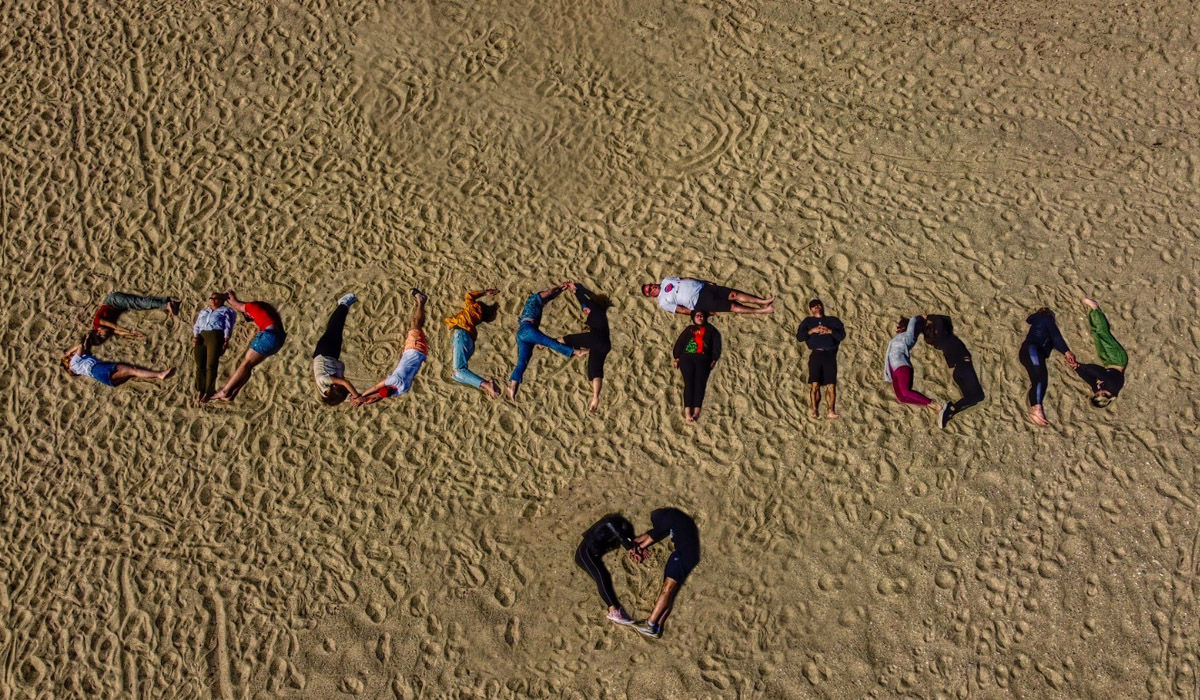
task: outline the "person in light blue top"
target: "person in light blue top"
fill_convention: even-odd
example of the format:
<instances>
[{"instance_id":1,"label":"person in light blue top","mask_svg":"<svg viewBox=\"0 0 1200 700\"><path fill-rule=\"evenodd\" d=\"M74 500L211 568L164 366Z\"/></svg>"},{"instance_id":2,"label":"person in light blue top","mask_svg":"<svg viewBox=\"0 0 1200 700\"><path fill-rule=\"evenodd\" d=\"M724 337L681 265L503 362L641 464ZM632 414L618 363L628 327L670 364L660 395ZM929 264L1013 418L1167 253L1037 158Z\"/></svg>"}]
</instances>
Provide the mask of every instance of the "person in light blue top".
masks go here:
<instances>
[{"instance_id":1,"label":"person in light blue top","mask_svg":"<svg viewBox=\"0 0 1200 700\"><path fill-rule=\"evenodd\" d=\"M532 357L534 347L540 345L551 349L566 357L588 354L588 350L583 348L573 348L543 333L539 328L545 304L557 297L569 287L569 281L552 288L531 294L526 300L521 312L516 338L517 350L517 358L516 365L510 377L510 384L508 390L508 399L515 401L524 374Z\"/></svg>"},{"instance_id":2,"label":"person in light blue top","mask_svg":"<svg viewBox=\"0 0 1200 700\"><path fill-rule=\"evenodd\" d=\"M199 403L206 402L215 392L219 360L226 350L236 322L237 313L226 304L227 296L222 292L214 292L210 295L208 304L199 312L193 327L193 354L196 367L195 392L195 400Z\"/></svg>"},{"instance_id":3,"label":"person in light blue top","mask_svg":"<svg viewBox=\"0 0 1200 700\"><path fill-rule=\"evenodd\" d=\"M940 411L942 407L926 396L912 388L913 378L913 370L910 354L924 325L922 316L913 316L909 318L900 318L895 329L896 334L889 343L886 351L884 369L884 381L891 383L897 399L902 403L927 407L935 411Z\"/></svg>"}]
</instances>

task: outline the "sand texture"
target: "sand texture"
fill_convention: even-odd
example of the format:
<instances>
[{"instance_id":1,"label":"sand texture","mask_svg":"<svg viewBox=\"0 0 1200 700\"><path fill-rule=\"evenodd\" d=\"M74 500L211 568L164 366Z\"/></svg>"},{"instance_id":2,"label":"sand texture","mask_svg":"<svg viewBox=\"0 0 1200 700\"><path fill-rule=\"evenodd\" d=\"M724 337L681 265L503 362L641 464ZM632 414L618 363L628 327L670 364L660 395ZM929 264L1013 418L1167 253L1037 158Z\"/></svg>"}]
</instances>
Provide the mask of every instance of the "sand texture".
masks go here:
<instances>
[{"instance_id":1,"label":"sand texture","mask_svg":"<svg viewBox=\"0 0 1200 700\"><path fill-rule=\"evenodd\" d=\"M1197 330L1200 187L1200 13L1184 1L1023 3L974 0L576 2L0 0L0 289L3 293L0 470L0 698L1153 698L1200 697ZM590 416L584 365L538 349L517 406L453 383L447 317L470 287L500 287L501 318L481 328L474 370L502 380L512 368L517 315L524 296L570 276L614 297L612 352L601 410ZM697 518L705 554L657 643L606 622L596 591L571 558L583 529L616 509L645 529L653 507L676 505ZM685 322L637 296L638 283L681 272L780 296L774 317L715 319L726 343L699 426L685 425L669 348ZM939 432L930 413L898 405L881 378L883 350L899 313L947 312L974 354L988 399ZM277 305L291 336L230 406L193 406L190 322L213 288ZM1131 357L1127 388L1109 412L1088 407L1085 387L1055 358L1043 430L1025 420L1026 377L1016 357L1030 309L1049 304L1080 360L1095 361L1080 295L1098 298ZM352 382L369 387L397 363L413 285L430 292L430 356L411 395L358 410L319 404L309 356L337 296L355 290L344 356ZM182 297L182 324L153 311L124 317L148 338L111 340L99 357L181 370L170 382L110 388L66 375L55 363L110 290ZM846 323L838 422L808 419L803 355L792 335L814 294ZM647 566L607 559L625 604L644 617L651 607L670 547L660 546ZM921 343L914 351L918 389L957 398L941 356ZM563 298L549 305L543 329L556 335L581 329L579 310ZM227 377L253 331L242 321L221 367Z\"/></svg>"}]
</instances>

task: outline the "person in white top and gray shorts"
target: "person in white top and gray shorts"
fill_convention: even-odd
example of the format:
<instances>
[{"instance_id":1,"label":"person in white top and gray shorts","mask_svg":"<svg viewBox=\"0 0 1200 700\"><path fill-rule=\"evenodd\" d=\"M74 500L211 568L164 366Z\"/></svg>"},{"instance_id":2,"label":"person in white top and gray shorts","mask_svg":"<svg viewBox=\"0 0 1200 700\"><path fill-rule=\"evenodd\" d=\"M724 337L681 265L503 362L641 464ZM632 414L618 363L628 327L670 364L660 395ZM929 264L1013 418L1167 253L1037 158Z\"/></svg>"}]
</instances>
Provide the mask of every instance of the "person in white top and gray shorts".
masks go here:
<instances>
[{"instance_id":1,"label":"person in white top and gray shorts","mask_svg":"<svg viewBox=\"0 0 1200 700\"><path fill-rule=\"evenodd\" d=\"M359 395L355 388L345 377L345 365L340 359L343 342L344 327L349 308L358 300L353 293L348 293L339 299L338 305L328 321L325 332L318 341L313 354L313 371L322 402L329 406L335 406L343 402L346 398L357 399Z\"/></svg>"},{"instance_id":2,"label":"person in white top and gray shorts","mask_svg":"<svg viewBox=\"0 0 1200 700\"><path fill-rule=\"evenodd\" d=\"M641 290L644 296L655 298L659 307L666 312L689 315L694 311L703 311L710 314L720 312L769 314L774 312L773 302L775 297L759 297L746 292L689 277L666 277L659 284L651 283L643 284Z\"/></svg>"}]
</instances>

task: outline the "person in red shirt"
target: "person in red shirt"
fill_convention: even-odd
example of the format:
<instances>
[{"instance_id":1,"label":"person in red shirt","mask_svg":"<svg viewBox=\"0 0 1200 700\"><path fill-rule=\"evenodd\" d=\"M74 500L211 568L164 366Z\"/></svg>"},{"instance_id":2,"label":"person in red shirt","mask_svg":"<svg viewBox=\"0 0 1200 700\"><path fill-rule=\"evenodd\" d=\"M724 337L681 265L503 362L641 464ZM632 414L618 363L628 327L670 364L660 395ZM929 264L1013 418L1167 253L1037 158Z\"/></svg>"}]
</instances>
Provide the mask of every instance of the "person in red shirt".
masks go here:
<instances>
[{"instance_id":1,"label":"person in red shirt","mask_svg":"<svg viewBox=\"0 0 1200 700\"><path fill-rule=\"evenodd\" d=\"M108 295L95 313L92 322L91 345L102 344L115 334L135 338L145 338L144 333L123 327L117 323L123 312L165 309L170 317L177 317L181 302L167 297L155 297L113 292Z\"/></svg>"},{"instance_id":2,"label":"person in red shirt","mask_svg":"<svg viewBox=\"0 0 1200 700\"><path fill-rule=\"evenodd\" d=\"M673 366L680 370L684 381L684 394L685 420L690 423L698 420L703 402L710 373L720 357L722 350L721 336L715 327L707 323L708 313L703 311L694 311L691 316L693 324L684 329L674 345L673 354Z\"/></svg>"},{"instance_id":3,"label":"person in red shirt","mask_svg":"<svg viewBox=\"0 0 1200 700\"><path fill-rule=\"evenodd\" d=\"M286 339L282 320L277 310L270 304L260 301L243 302L236 297L233 290L226 293L228 303L234 310L243 314L259 329L253 338L241 362L222 389L215 393L210 400L215 401L232 401L249 379L255 366L281 349Z\"/></svg>"}]
</instances>

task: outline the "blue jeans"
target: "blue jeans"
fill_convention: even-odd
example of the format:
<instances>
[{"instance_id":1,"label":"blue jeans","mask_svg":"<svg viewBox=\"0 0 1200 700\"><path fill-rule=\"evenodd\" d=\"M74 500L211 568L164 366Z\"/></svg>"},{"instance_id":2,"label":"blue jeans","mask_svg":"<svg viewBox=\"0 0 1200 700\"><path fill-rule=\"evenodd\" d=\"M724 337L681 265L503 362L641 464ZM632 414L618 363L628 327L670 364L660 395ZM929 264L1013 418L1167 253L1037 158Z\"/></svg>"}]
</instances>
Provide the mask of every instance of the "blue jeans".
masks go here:
<instances>
[{"instance_id":1,"label":"blue jeans","mask_svg":"<svg viewBox=\"0 0 1200 700\"><path fill-rule=\"evenodd\" d=\"M468 369L468 363L475 350L475 341L468 332L460 328L455 328L452 334L454 373L451 377L456 381L473 387L479 388L485 380Z\"/></svg>"},{"instance_id":2,"label":"blue jeans","mask_svg":"<svg viewBox=\"0 0 1200 700\"><path fill-rule=\"evenodd\" d=\"M510 377L510 381L521 382L525 371L530 361L534 347L540 345L551 349L566 357L571 357L574 349L546 335L529 322L521 322L516 336L517 348L517 363Z\"/></svg>"}]
</instances>

